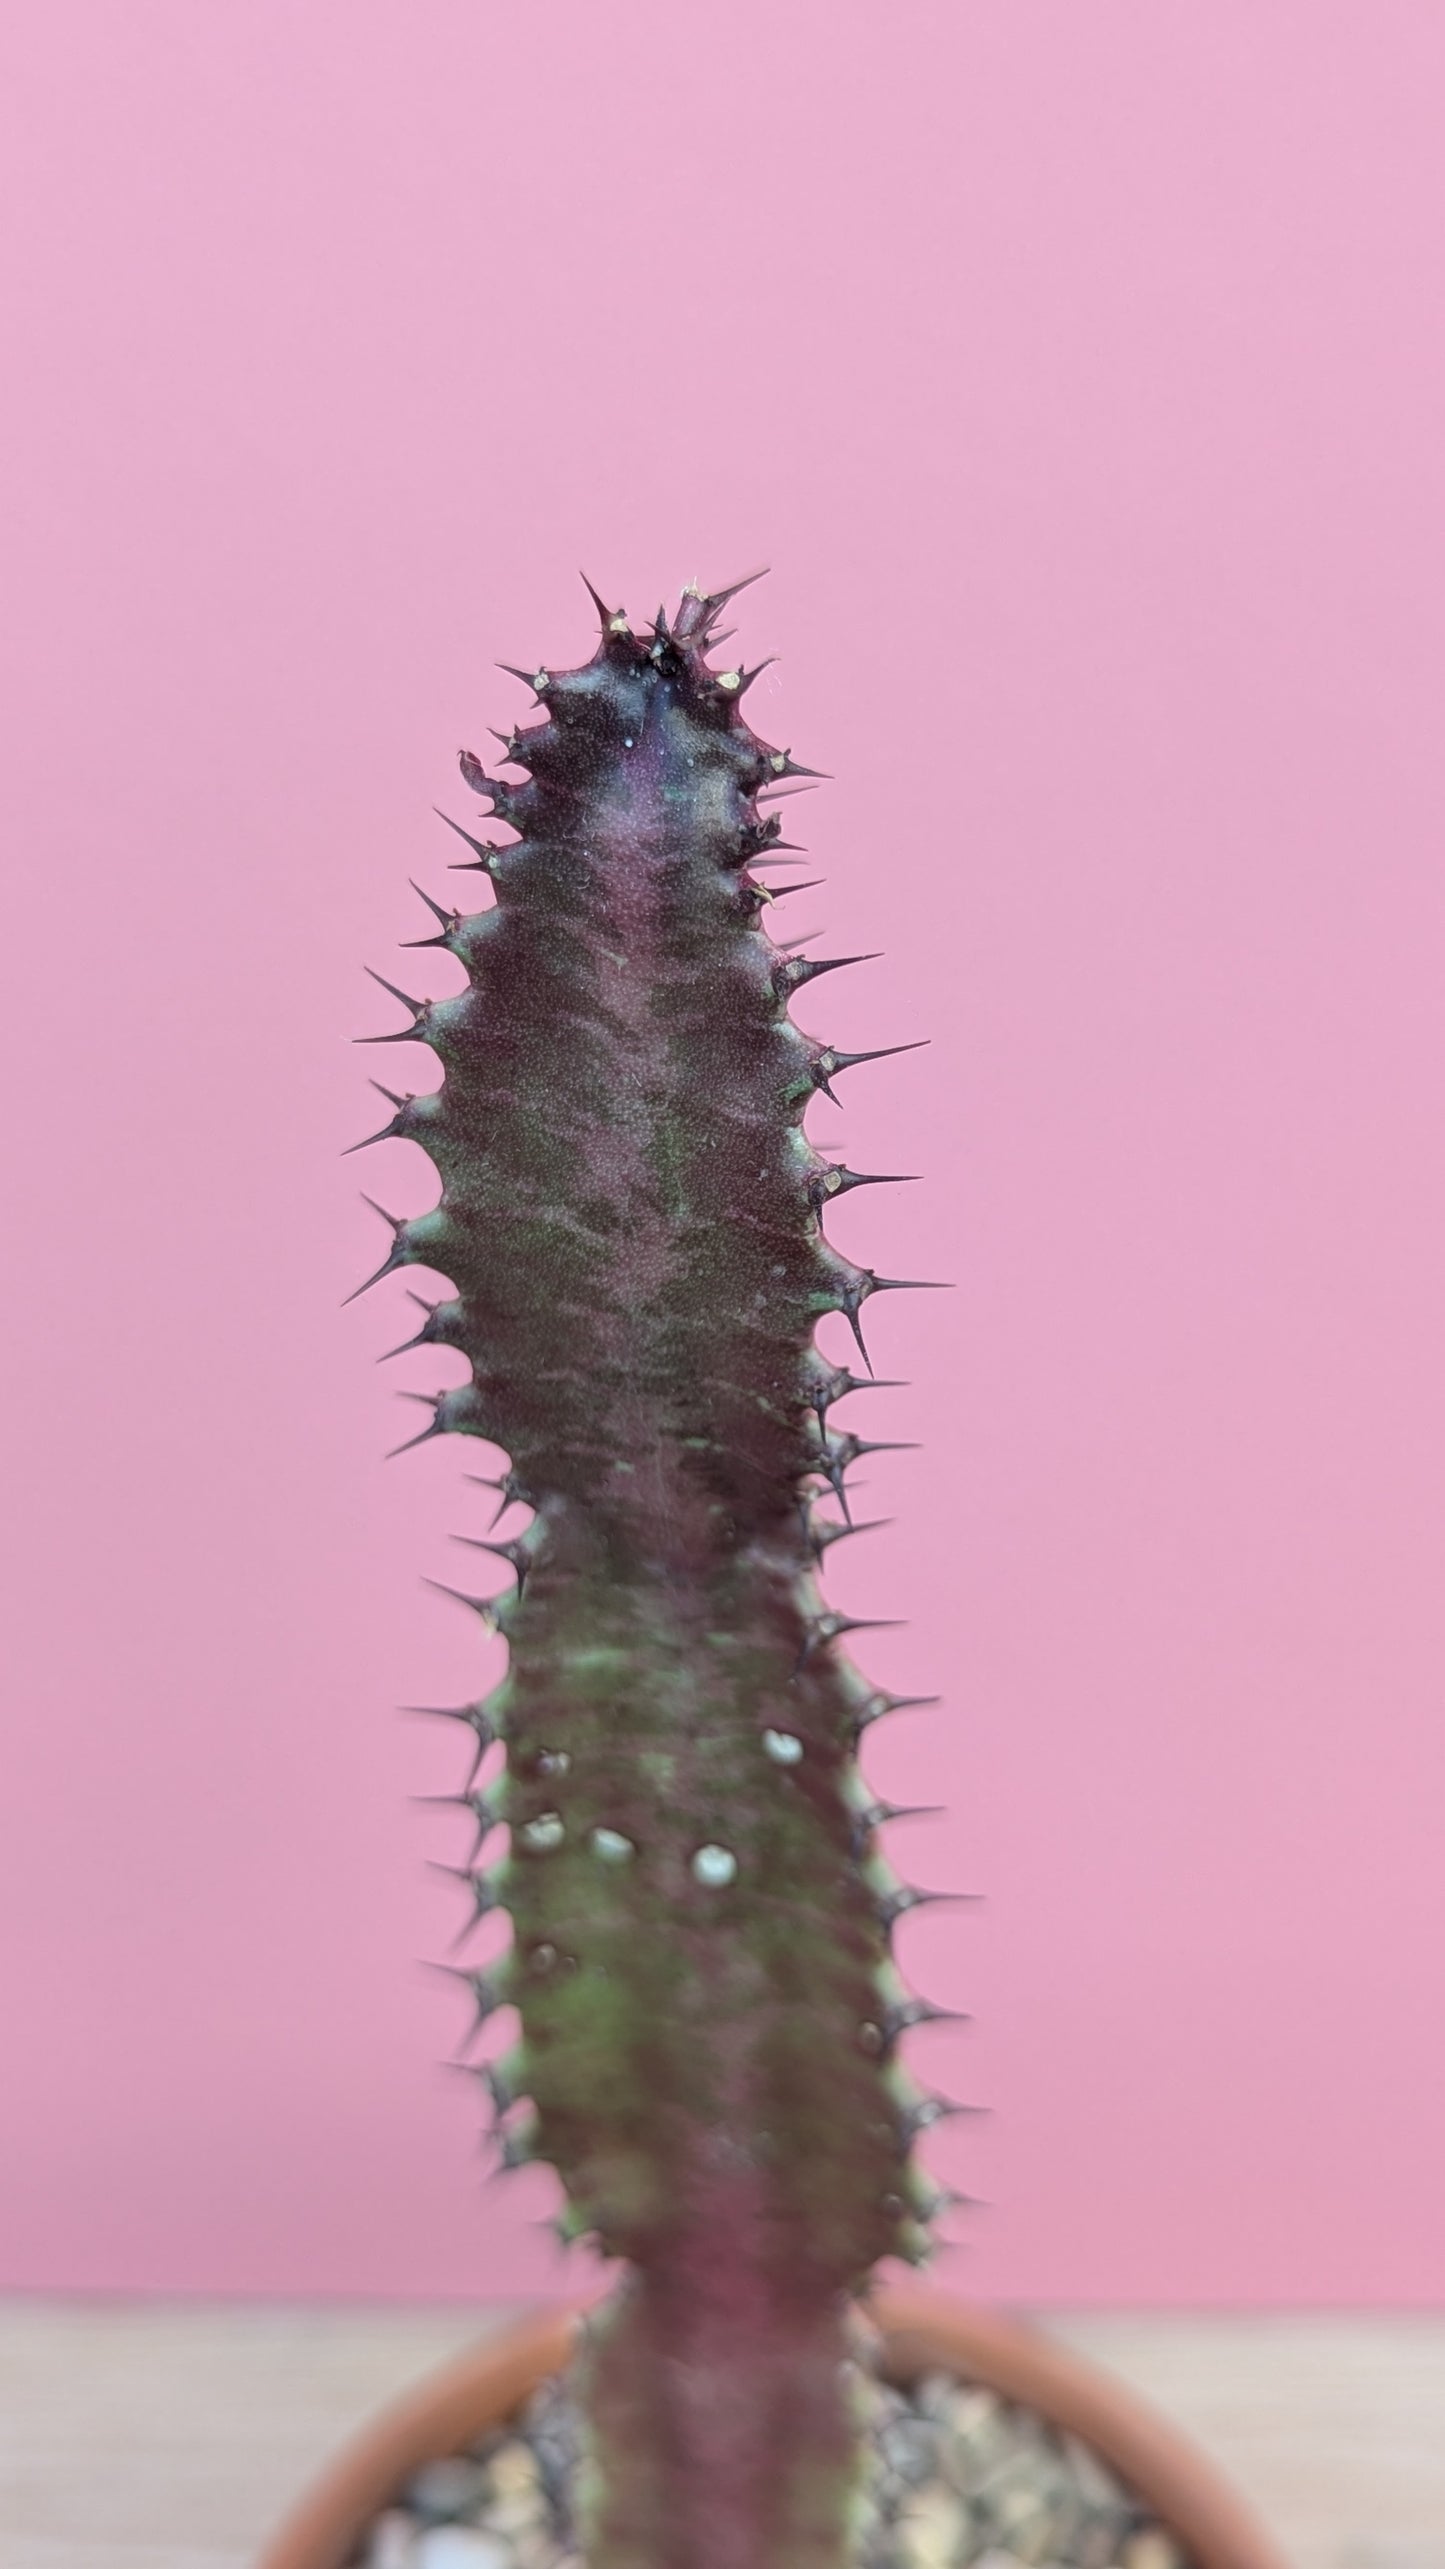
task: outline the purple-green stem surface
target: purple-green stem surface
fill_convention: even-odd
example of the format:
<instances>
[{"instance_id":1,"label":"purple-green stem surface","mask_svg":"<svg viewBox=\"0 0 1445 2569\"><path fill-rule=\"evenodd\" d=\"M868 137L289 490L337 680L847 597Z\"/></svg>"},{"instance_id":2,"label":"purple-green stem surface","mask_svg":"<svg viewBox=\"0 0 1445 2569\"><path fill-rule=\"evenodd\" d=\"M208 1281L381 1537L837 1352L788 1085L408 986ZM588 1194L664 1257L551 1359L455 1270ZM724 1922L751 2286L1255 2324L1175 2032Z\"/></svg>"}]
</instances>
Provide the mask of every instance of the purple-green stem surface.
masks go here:
<instances>
[{"instance_id":1,"label":"purple-green stem surface","mask_svg":"<svg viewBox=\"0 0 1445 2569\"><path fill-rule=\"evenodd\" d=\"M464 1872L475 1914L510 1913L511 1949L475 1983L479 2011L518 2009L518 2045L488 2071L506 2164L550 2162L567 2193L563 2229L627 2268L588 2332L585 2548L590 2569L842 2569L860 2456L846 2361L848 2310L881 2257L923 2258L938 2197L910 2161L913 2136L936 2112L893 2064L900 2033L932 2010L908 1998L889 1961L892 1924L916 1899L881 1864L855 1753L862 1730L890 1705L850 1665L817 1583L824 1545L847 1527L845 1475L859 1440L836 1429L832 1405L869 1378L821 1358L812 1341L823 1313L858 1314L882 1281L826 1244L820 1212L850 1182L804 1136L807 1103L848 1062L790 1022L789 995L827 966L785 952L764 934L755 864L779 841L767 789L805 771L755 737L740 711L748 675L707 665L724 597L693 594L642 634L608 612L590 664L529 679L546 717L505 744L526 782L493 780L464 752L462 774L515 840L469 843L495 901L472 915L437 910L436 943L466 966L460 996L405 1003L444 1071L437 1092L397 1098L387 1132L421 1142L442 1179L436 1210L397 1224L382 1275L416 1265L450 1281L411 1342L464 1354L471 1379L439 1395L424 1433L471 1433L510 1457L502 1497L534 1511L524 1533L500 1546L517 1586L480 1607L509 1642L509 1674L484 1703L464 1709L480 1745L505 1742L504 1779L472 1802L481 1835L505 1822L507 1854Z\"/></svg>"}]
</instances>

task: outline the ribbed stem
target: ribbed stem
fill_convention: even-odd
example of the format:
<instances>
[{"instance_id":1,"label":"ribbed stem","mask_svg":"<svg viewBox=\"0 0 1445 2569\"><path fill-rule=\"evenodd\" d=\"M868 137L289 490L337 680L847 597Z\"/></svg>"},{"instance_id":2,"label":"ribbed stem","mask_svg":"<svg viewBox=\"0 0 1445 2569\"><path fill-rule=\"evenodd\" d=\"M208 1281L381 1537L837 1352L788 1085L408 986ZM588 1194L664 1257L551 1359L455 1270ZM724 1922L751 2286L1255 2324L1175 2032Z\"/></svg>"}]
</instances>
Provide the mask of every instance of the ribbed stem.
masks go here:
<instances>
[{"instance_id":1,"label":"ribbed stem","mask_svg":"<svg viewBox=\"0 0 1445 2569\"><path fill-rule=\"evenodd\" d=\"M587 2561L609 2569L756 2569L759 2563L788 2563L788 2569L838 2569L847 2559L850 2504L859 2483L860 2463L843 2315L838 2305L788 2307L751 2253L749 2209L734 2178L699 2200L697 2225L679 2241L665 2272L645 2274L608 2308L582 2375L597 2464L583 2489L582 2534Z\"/></svg>"},{"instance_id":2,"label":"ribbed stem","mask_svg":"<svg viewBox=\"0 0 1445 2569\"><path fill-rule=\"evenodd\" d=\"M786 999L801 976L763 935L749 862L776 834L757 796L793 763L755 738L704 652L722 600L693 598L645 638L609 617L593 663L534 682L551 718L509 745L529 783L498 785L464 756L463 773L519 835L509 848L472 841L497 907L442 919L437 942L464 961L470 986L456 1000L407 1003L445 1070L438 1093L399 1101L390 1131L422 1141L443 1179L437 1211L398 1226L385 1269L427 1264L452 1281L417 1340L462 1351L472 1380L437 1398L433 1429L482 1435L511 1456L505 1494L535 1511L509 1552L519 1589L498 1611L512 1665L480 1721L506 1740L507 1780L486 1810L511 1829L508 1857L475 1879L476 1910L505 1905L515 1934L492 1994L518 2005L522 2040L495 2077L511 2160L546 2159L567 2188L571 2223L632 2270L591 2356L592 2569L841 2569L857 2442L841 2374L848 2303L882 2255L923 2253L925 2190L909 2166L913 2095L891 2066L901 1995L887 1958L899 1889L877 1861L855 1742L880 1703L846 1661L817 1585L817 1485L839 1492L856 1443L831 1429L829 1408L858 1384L811 1346L821 1313L857 1314L877 1280L827 1246L818 1210L842 1182L802 1133L805 1106L839 1060L789 1022Z\"/></svg>"}]
</instances>

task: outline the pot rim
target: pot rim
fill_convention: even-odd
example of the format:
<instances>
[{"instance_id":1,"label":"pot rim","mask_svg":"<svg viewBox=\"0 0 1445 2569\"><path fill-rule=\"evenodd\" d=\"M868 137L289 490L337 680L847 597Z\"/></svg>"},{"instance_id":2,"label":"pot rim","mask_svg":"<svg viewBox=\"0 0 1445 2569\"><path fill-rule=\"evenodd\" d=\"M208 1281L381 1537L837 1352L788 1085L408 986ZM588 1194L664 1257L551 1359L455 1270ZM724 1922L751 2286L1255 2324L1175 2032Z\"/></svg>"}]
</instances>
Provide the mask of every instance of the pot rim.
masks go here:
<instances>
[{"instance_id":1,"label":"pot rim","mask_svg":"<svg viewBox=\"0 0 1445 2569\"><path fill-rule=\"evenodd\" d=\"M1288 2569L1272 2537L1200 2448L1105 2368L1080 2357L1022 2321L923 2288L891 2285L863 2295L860 2307L885 2336L884 2370L899 2380L941 2368L1033 2409L1053 2425L1077 2436L1122 2478L1181 2543L1194 2569ZM361 2427L312 2482L261 2552L255 2569L342 2569L360 2532L420 2464L458 2451L522 2404L546 2377L566 2365L591 2302L578 2300L531 2311L428 2373Z\"/></svg>"}]
</instances>

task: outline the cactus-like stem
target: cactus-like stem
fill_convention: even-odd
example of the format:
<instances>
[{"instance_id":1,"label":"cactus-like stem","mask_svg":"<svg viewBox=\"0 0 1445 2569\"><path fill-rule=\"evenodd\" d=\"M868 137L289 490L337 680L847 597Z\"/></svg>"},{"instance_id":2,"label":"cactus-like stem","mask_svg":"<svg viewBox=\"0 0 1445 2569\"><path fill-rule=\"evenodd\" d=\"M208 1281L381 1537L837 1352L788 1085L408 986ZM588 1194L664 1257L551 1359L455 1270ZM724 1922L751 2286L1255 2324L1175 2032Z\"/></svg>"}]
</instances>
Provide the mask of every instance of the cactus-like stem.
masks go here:
<instances>
[{"instance_id":1,"label":"cactus-like stem","mask_svg":"<svg viewBox=\"0 0 1445 2569\"><path fill-rule=\"evenodd\" d=\"M837 1254L822 1237L821 1208L849 1182L804 1137L807 1102L849 1061L791 1024L789 995L817 970L768 940L753 865L779 837L759 798L798 768L755 736L739 710L748 674L712 670L706 657L725 596L686 593L677 616L641 634L611 613L588 665L530 679L547 718L506 743L526 782L490 780L467 752L462 773L516 840L469 842L496 901L471 916L437 909L437 943L462 961L469 986L455 999L404 1002L445 1073L436 1093L398 1099L388 1131L423 1143L443 1182L436 1210L395 1227L385 1272L424 1265L451 1281L413 1341L461 1351L471 1379L437 1397L428 1427L490 1439L511 1458L501 1494L534 1510L526 1532L500 1545L517 1587L483 1608L510 1644L510 1671L473 1726L506 1742L506 1780L476 1812L509 1828L506 1857L469 1873L477 1915L504 1906L514 1937L485 1994L520 2011L518 2047L489 2072L508 2162L548 2161L568 2194L568 2227L632 2270L594 2328L588 2351L588 2569L841 2569L858 2452L844 2364L848 2305L882 2255L926 2253L929 2190L909 2161L925 2107L892 2064L898 2034L915 2016L888 1961L892 1923L913 1901L873 1853L878 1818L855 1768L859 1733L885 1705L850 1666L816 1580L823 1545L847 1520L817 1521L820 1487L840 1498L860 1440L835 1429L832 1405L863 1382L813 1348L821 1314L858 1314L883 1281Z\"/></svg>"}]
</instances>

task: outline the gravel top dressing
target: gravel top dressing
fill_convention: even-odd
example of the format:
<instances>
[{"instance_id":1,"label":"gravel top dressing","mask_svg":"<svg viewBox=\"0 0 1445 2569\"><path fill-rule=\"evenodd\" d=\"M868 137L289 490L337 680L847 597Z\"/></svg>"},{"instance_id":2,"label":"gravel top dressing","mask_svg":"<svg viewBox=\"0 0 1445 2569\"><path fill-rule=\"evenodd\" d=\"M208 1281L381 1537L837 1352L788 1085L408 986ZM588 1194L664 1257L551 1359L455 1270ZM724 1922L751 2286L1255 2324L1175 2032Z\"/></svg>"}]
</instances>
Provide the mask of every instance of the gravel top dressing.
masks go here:
<instances>
[{"instance_id":1,"label":"gravel top dressing","mask_svg":"<svg viewBox=\"0 0 1445 2569\"><path fill-rule=\"evenodd\" d=\"M854 2543L859 2569L1112 2569L1189 2569L1180 2547L1087 2447L992 2391L934 2371L904 2390L864 2372L860 2390L869 2411L867 2476ZM429 2462L373 2524L353 2558L353 2569L586 2569L577 2538L574 2501L580 2450L580 2416L564 2375L542 2385L518 2418L480 2441L470 2454Z\"/></svg>"}]
</instances>

